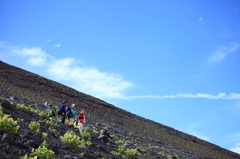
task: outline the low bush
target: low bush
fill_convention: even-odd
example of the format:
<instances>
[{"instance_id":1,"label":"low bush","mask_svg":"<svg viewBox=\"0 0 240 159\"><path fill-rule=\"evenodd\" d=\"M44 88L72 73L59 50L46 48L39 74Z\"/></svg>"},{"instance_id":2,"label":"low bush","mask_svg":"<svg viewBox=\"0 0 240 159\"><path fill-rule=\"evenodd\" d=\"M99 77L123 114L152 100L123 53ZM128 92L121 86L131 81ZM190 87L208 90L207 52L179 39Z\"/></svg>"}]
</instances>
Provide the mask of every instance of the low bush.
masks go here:
<instances>
[{"instance_id":1,"label":"low bush","mask_svg":"<svg viewBox=\"0 0 240 159\"><path fill-rule=\"evenodd\" d=\"M47 124L53 127L59 127L59 125L58 124L48 120L46 120L46 124Z\"/></svg>"},{"instance_id":2,"label":"low bush","mask_svg":"<svg viewBox=\"0 0 240 159\"><path fill-rule=\"evenodd\" d=\"M116 148L116 151L120 153L121 154L126 154L126 152L127 148L124 146L118 146L118 148Z\"/></svg>"},{"instance_id":3,"label":"low bush","mask_svg":"<svg viewBox=\"0 0 240 159\"><path fill-rule=\"evenodd\" d=\"M44 132L43 131L41 140L45 140L48 134Z\"/></svg>"},{"instance_id":4,"label":"low bush","mask_svg":"<svg viewBox=\"0 0 240 159\"><path fill-rule=\"evenodd\" d=\"M13 118L10 118L9 115L3 114L2 110L1 112L0 110L0 129L7 132L8 134L13 135L17 133L20 127L21 126L17 125L17 121L14 121Z\"/></svg>"},{"instance_id":5,"label":"low bush","mask_svg":"<svg viewBox=\"0 0 240 159\"><path fill-rule=\"evenodd\" d=\"M82 141L81 141L79 136L77 136L74 132L70 131L68 131L63 135L65 136L61 136L60 139L68 145L73 148L75 148L79 146L80 145L82 145Z\"/></svg>"},{"instance_id":6,"label":"low bush","mask_svg":"<svg viewBox=\"0 0 240 159\"><path fill-rule=\"evenodd\" d=\"M116 151L111 151L111 155L112 154L117 157L120 156L120 153Z\"/></svg>"},{"instance_id":7,"label":"low bush","mask_svg":"<svg viewBox=\"0 0 240 159\"><path fill-rule=\"evenodd\" d=\"M46 113L42 112L41 112L39 113L38 114L38 115L45 119L48 117Z\"/></svg>"},{"instance_id":8,"label":"low bush","mask_svg":"<svg viewBox=\"0 0 240 159\"><path fill-rule=\"evenodd\" d=\"M88 132L84 131L80 133L80 136L84 139L86 140L92 137L90 135Z\"/></svg>"},{"instance_id":9,"label":"low bush","mask_svg":"<svg viewBox=\"0 0 240 159\"><path fill-rule=\"evenodd\" d=\"M55 133L57 132L56 129L54 129L48 128L49 131Z\"/></svg>"},{"instance_id":10,"label":"low bush","mask_svg":"<svg viewBox=\"0 0 240 159\"><path fill-rule=\"evenodd\" d=\"M37 156L33 157L28 157L26 154L25 156L20 159L38 159Z\"/></svg>"},{"instance_id":11,"label":"low bush","mask_svg":"<svg viewBox=\"0 0 240 159\"><path fill-rule=\"evenodd\" d=\"M17 118L17 122L20 123L18 122L23 122L24 119L23 118L21 119L22 118Z\"/></svg>"},{"instance_id":12,"label":"low bush","mask_svg":"<svg viewBox=\"0 0 240 159\"><path fill-rule=\"evenodd\" d=\"M18 109L26 112L28 111L28 107L27 107L24 105L19 104L15 107Z\"/></svg>"},{"instance_id":13,"label":"low bush","mask_svg":"<svg viewBox=\"0 0 240 159\"><path fill-rule=\"evenodd\" d=\"M137 157L141 154L135 149L127 149L126 152L126 156L130 159L139 158Z\"/></svg>"},{"instance_id":14,"label":"low bush","mask_svg":"<svg viewBox=\"0 0 240 159\"><path fill-rule=\"evenodd\" d=\"M35 121L32 121L29 125L30 130L37 132L39 132L40 124Z\"/></svg>"},{"instance_id":15,"label":"low bush","mask_svg":"<svg viewBox=\"0 0 240 159\"><path fill-rule=\"evenodd\" d=\"M37 149L33 149L31 155L36 156L37 156L37 159L54 159L54 152L52 150L48 150L48 148L44 146L39 146L39 148Z\"/></svg>"}]
</instances>

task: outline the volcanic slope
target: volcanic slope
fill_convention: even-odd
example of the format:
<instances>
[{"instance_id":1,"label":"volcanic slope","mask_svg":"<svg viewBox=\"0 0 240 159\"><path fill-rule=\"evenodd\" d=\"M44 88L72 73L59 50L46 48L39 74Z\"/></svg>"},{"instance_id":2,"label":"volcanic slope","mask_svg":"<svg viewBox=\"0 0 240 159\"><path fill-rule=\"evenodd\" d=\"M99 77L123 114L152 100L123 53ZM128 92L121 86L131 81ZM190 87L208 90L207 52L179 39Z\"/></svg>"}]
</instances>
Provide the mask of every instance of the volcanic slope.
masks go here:
<instances>
[{"instance_id":1,"label":"volcanic slope","mask_svg":"<svg viewBox=\"0 0 240 159\"><path fill-rule=\"evenodd\" d=\"M157 154L157 152L152 149L154 146L163 148L170 151L170 147L179 150L185 155L187 152L197 154L204 157L214 159L235 159L240 158L240 155L195 137L179 131L172 128L136 115L126 111L92 96L85 94L74 89L32 73L5 63L0 60L0 95L7 97L13 96L17 98L19 102L30 102L38 105L47 101L53 105L59 106L63 100L67 100L71 103L75 103L79 108L84 108L86 111L86 116L90 119L96 120L103 123L122 130L128 134L134 135L139 137L136 143L140 146L150 150L143 158L148 158L148 153ZM163 145L156 146L159 143L170 146L164 148ZM156 141L152 146L150 141ZM150 142L148 143L143 139L146 139ZM39 109L43 109L43 107L39 107ZM158 152L158 156L162 153Z\"/></svg>"}]
</instances>

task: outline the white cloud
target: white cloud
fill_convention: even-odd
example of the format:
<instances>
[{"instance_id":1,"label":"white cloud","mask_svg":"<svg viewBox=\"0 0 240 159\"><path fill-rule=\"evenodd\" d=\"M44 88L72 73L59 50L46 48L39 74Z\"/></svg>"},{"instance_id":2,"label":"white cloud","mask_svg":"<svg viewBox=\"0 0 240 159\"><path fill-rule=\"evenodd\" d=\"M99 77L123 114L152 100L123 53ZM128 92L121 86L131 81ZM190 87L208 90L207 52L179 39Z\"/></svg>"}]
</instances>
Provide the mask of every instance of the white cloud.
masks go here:
<instances>
[{"instance_id":1,"label":"white cloud","mask_svg":"<svg viewBox=\"0 0 240 159\"><path fill-rule=\"evenodd\" d=\"M101 72L95 68L83 66L82 67L77 64L79 61L73 58L64 58L62 59L54 60L51 64L47 70L47 71L51 76L54 79L70 83L70 86L82 92L88 93L92 95L94 95L98 97L117 98L123 98L123 92L128 88L129 88L133 86L133 84L127 81L125 81L121 75L110 73Z\"/></svg>"},{"instance_id":2,"label":"white cloud","mask_svg":"<svg viewBox=\"0 0 240 159\"><path fill-rule=\"evenodd\" d=\"M28 63L35 66L42 66L46 64L46 61L48 57L52 57L49 55L39 47L25 48L21 49L18 47L12 47L11 51L16 54L21 56L27 59L27 63Z\"/></svg>"},{"instance_id":3,"label":"white cloud","mask_svg":"<svg viewBox=\"0 0 240 159\"><path fill-rule=\"evenodd\" d=\"M53 46L53 48L58 47L62 46L60 45L62 44L57 44Z\"/></svg>"},{"instance_id":4,"label":"white cloud","mask_svg":"<svg viewBox=\"0 0 240 159\"><path fill-rule=\"evenodd\" d=\"M239 154L240 154L240 143L238 143L234 146L236 147L231 148L230 150Z\"/></svg>"},{"instance_id":5,"label":"white cloud","mask_svg":"<svg viewBox=\"0 0 240 159\"><path fill-rule=\"evenodd\" d=\"M238 132L239 133L234 133L227 136L227 138L228 142L235 143L235 146L229 149L232 151L240 154L240 133Z\"/></svg>"},{"instance_id":6,"label":"white cloud","mask_svg":"<svg viewBox=\"0 0 240 159\"><path fill-rule=\"evenodd\" d=\"M83 65L83 62L77 59L71 58L56 59L47 53L39 47L25 48L14 46L6 45L6 43L0 41L0 48L2 53L12 54L20 56L29 64L33 66L41 66L45 69L48 74L47 77L69 86L82 92L90 94L97 97L101 97L127 99L150 98L160 99L175 98L194 98L217 99L225 99L229 100L240 99L240 93L229 93L231 94L221 93L215 95L203 93L191 94L193 93L181 93L173 95L149 95L127 96L125 95L125 91L130 88L135 84L126 80L119 74L102 72L96 68L88 66ZM234 45L236 46L228 49L229 52L234 51L238 46Z\"/></svg>"},{"instance_id":7,"label":"white cloud","mask_svg":"<svg viewBox=\"0 0 240 159\"><path fill-rule=\"evenodd\" d=\"M198 21L203 21L203 19L204 18L200 17L199 16Z\"/></svg>"},{"instance_id":8,"label":"white cloud","mask_svg":"<svg viewBox=\"0 0 240 159\"><path fill-rule=\"evenodd\" d=\"M238 43L234 42L230 43L228 45L220 46L217 49L211 56L208 61L211 63L215 63L223 61L231 52L233 52L237 51L240 47L240 45Z\"/></svg>"},{"instance_id":9,"label":"white cloud","mask_svg":"<svg viewBox=\"0 0 240 159\"><path fill-rule=\"evenodd\" d=\"M50 42L53 40L51 39L46 40L49 42Z\"/></svg>"},{"instance_id":10,"label":"white cloud","mask_svg":"<svg viewBox=\"0 0 240 159\"><path fill-rule=\"evenodd\" d=\"M159 99L176 98L198 98L215 99L229 99L227 100L236 99L240 99L240 94L236 93L231 93L228 95L227 95L224 93L220 93L217 95L208 94L200 93L195 94L187 93L189 94L180 93L179 94L173 95L162 95L164 96L157 95L153 96L155 95L143 95L135 96L131 96L125 97L130 99L143 98L152 98Z\"/></svg>"}]
</instances>

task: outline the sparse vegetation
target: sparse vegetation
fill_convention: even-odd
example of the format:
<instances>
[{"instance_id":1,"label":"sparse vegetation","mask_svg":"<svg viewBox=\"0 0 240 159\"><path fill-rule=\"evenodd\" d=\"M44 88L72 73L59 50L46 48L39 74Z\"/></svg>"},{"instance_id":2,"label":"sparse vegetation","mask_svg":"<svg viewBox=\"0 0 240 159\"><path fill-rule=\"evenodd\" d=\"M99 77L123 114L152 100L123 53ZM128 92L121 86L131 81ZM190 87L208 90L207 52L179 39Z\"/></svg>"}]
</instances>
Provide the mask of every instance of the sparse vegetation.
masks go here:
<instances>
[{"instance_id":1,"label":"sparse vegetation","mask_svg":"<svg viewBox=\"0 0 240 159\"><path fill-rule=\"evenodd\" d=\"M48 117L46 113L42 112L41 112L39 113L38 114L38 115L45 119Z\"/></svg>"},{"instance_id":2,"label":"sparse vegetation","mask_svg":"<svg viewBox=\"0 0 240 159\"><path fill-rule=\"evenodd\" d=\"M56 133L57 132L56 129L48 128L49 131L53 133Z\"/></svg>"},{"instance_id":3,"label":"sparse vegetation","mask_svg":"<svg viewBox=\"0 0 240 159\"><path fill-rule=\"evenodd\" d=\"M9 115L4 114L1 109L0 112L0 129L7 132L8 134L12 135L17 133L20 127L21 126L17 125L17 121L14 121L13 118L10 118Z\"/></svg>"},{"instance_id":4,"label":"sparse vegetation","mask_svg":"<svg viewBox=\"0 0 240 159\"><path fill-rule=\"evenodd\" d=\"M48 134L44 132L43 131L41 140L45 140Z\"/></svg>"},{"instance_id":5,"label":"sparse vegetation","mask_svg":"<svg viewBox=\"0 0 240 159\"><path fill-rule=\"evenodd\" d=\"M80 132L80 136L84 139L86 140L92 137L90 135L88 132L84 131L82 132Z\"/></svg>"},{"instance_id":6,"label":"sparse vegetation","mask_svg":"<svg viewBox=\"0 0 240 159\"><path fill-rule=\"evenodd\" d=\"M141 154L135 149L129 149L127 150L126 151L126 156L131 159L136 158Z\"/></svg>"},{"instance_id":7,"label":"sparse vegetation","mask_svg":"<svg viewBox=\"0 0 240 159\"><path fill-rule=\"evenodd\" d=\"M38 159L54 159L54 152L52 150L48 150L48 148L44 146L41 146L37 149L33 149L31 155L36 156L37 156Z\"/></svg>"},{"instance_id":8,"label":"sparse vegetation","mask_svg":"<svg viewBox=\"0 0 240 159\"><path fill-rule=\"evenodd\" d=\"M40 124L35 121L32 121L29 125L30 130L37 132L39 132Z\"/></svg>"},{"instance_id":9,"label":"sparse vegetation","mask_svg":"<svg viewBox=\"0 0 240 159\"><path fill-rule=\"evenodd\" d=\"M18 104L16 107L21 110L27 112L28 111L28 107L24 106L26 105Z\"/></svg>"},{"instance_id":10,"label":"sparse vegetation","mask_svg":"<svg viewBox=\"0 0 240 159\"><path fill-rule=\"evenodd\" d=\"M81 142L80 137L75 134L75 133L71 131L67 131L62 138L62 136L59 138L68 145L73 148L75 148L79 146L80 145L82 145L82 140Z\"/></svg>"}]
</instances>

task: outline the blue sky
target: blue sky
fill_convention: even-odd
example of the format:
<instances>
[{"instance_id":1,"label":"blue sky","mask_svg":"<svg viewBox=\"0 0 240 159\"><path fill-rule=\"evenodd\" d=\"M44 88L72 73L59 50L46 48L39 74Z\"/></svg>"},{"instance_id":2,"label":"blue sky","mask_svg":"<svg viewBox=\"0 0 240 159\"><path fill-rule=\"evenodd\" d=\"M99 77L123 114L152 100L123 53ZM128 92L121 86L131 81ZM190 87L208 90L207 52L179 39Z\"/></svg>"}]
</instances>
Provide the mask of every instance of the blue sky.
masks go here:
<instances>
[{"instance_id":1,"label":"blue sky","mask_svg":"<svg viewBox=\"0 0 240 159\"><path fill-rule=\"evenodd\" d=\"M94 0L84 1L79 0L61 1L0 0L0 60L56 81L101 99L133 113L158 122L203 139L227 149L240 153L240 76L239 72L240 64L240 0L187 0L183 1L171 0L154 0L148 1L144 0L98 1Z\"/></svg>"}]
</instances>

